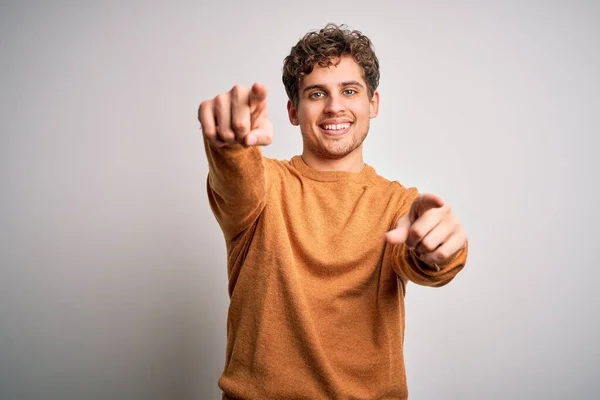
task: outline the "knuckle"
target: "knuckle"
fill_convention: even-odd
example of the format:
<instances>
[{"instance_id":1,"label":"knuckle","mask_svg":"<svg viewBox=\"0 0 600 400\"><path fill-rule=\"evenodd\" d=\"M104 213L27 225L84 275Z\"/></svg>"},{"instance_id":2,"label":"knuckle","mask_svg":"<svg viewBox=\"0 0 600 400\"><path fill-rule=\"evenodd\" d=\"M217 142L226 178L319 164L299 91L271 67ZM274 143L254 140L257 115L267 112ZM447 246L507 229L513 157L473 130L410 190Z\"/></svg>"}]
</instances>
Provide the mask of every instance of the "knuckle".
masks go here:
<instances>
[{"instance_id":1,"label":"knuckle","mask_svg":"<svg viewBox=\"0 0 600 400\"><path fill-rule=\"evenodd\" d=\"M242 133L246 131L249 125L247 122L239 119L232 121L232 125L231 125L235 132L240 133Z\"/></svg>"},{"instance_id":2,"label":"knuckle","mask_svg":"<svg viewBox=\"0 0 600 400\"><path fill-rule=\"evenodd\" d=\"M231 92L233 96L238 97L243 92L243 88L241 85L237 84L235 84L232 88L230 92Z\"/></svg>"},{"instance_id":3,"label":"knuckle","mask_svg":"<svg viewBox=\"0 0 600 400\"><path fill-rule=\"evenodd\" d=\"M199 120L203 115L205 115L208 110L210 110L212 103L212 101L208 100L201 102L198 109L198 116Z\"/></svg>"},{"instance_id":4,"label":"knuckle","mask_svg":"<svg viewBox=\"0 0 600 400\"><path fill-rule=\"evenodd\" d=\"M216 133L214 132L208 132L203 130L203 135L211 141L215 141L216 139Z\"/></svg>"},{"instance_id":5,"label":"knuckle","mask_svg":"<svg viewBox=\"0 0 600 400\"><path fill-rule=\"evenodd\" d=\"M227 101L227 95L225 94L220 94L215 97L214 102L217 107L222 108L226 105Z\"/></svg>"},{"instance_id":6,"label":"knuckle","mask_svg":"<svg viewBox=\"0 0 600 400\"><path fill-rule=\"evenodd\" d=\"M435 250L431 241L426 238L421 241L420 245L424 252L430 252L434 250Z\"/></svg>"},{"instance_id":7,"label":"knuckle","mask_svg":"<svg viewBox=\"0 0 600 400\"><path fill-rule=\"evenodd\" d=\"M414 227L414 226L409 229L409 236L413 238L420 239L422 236L422 229L417 227Z\"/></svg>"},{"instance_id":8,"label":"knuckle","mask_svg":"<svg viewBox=\"0 0 600 400\"><path fill-rule=\"evenodd\" d=\"M228 130L224 130L222 135L222 139L228 143L234 143L236 140L236 136L234 132L230 129L226 129Z\"/></svg>"},{"instance_id":9,"label":"knuckle","mask_svg":"<svg viewBox=\"0 0 600 400\"><path fill-rule=\"evenodd\" d=\"M231 142L235 140L235 136L233 132L228 130L225 130L220 133L221 138L225 141L227 142Z\"/></svg>"},{"instance_id":10,"label":"knuckle","mask_svg":"<svg viewBox=\"0 0 600 400\"><path fill-rule=\"evenodd\" d=\"M436 252L436 262L440 263L444 261L450 257L450 255L447 250L440 250Z\"/></svg>"},{"instance_id":11,"label":"knuckle","mask_svg":"<svg viewBox=\"0 0 600 400\"><path fill-rule=\"evenodd\" d=\"M453 217L452 220L452 226L454 229L456 231L463 234L464 236L464 229L460 221L457 217Z\"/></svg>"}]
</instances>

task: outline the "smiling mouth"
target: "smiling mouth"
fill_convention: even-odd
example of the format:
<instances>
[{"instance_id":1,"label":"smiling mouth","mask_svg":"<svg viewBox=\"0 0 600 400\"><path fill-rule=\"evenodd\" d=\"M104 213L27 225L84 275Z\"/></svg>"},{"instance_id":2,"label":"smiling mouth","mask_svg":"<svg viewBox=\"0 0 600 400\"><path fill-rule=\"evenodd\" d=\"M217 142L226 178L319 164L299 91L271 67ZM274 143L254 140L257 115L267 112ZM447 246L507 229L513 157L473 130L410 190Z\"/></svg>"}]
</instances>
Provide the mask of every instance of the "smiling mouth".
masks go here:
<instances>
[{"instance_id":1,"label":"smiling mouth","mask_svg":"<svg viewBox=\"0 0 600 400\"><path fill-rule=\"evenodd\" d=\"M322 124L318 126L326 133L326 134L334 136L338 136L343 134L347 132L351 126L353 124L349 122L344 122L346 123L332 124Z\"/></svg>"}]
</instances>

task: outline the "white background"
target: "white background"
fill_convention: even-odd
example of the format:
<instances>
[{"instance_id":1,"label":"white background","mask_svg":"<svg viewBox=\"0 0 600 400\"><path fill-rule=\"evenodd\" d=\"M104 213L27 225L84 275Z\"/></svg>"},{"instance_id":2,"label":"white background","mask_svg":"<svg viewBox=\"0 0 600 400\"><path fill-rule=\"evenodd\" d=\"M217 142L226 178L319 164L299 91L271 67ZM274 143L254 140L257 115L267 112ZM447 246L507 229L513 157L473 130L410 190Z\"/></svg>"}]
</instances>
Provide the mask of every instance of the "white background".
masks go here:
<instances>
[{"instance_id":1,"label":"white background","mask_svg":"<svg viewBox=\"0 0 600 400\"><path fill-rule=\"evenodd\" d=\"M331 22L344 23L370 36L381 62L381 109L365 144L365 158L382 176L441 195L461 218L471 239L468 267L449 285L439 290L408 285L405 353L411 399L592 399L600 392L598 271L600 103L600 3L592 1L399 2L369 1L195 1L163 2L2 1L0 8L0 393L1 399L219 399L217 383L225 358L225 323L228 304L224 241L208 206L205 188L207 166L197 120L198 103L230 89L235 84L265 83L270 90L269 105L275 129L274 142L264 154L285 160L302 151L299 130L288 123L281 74L282 60L303 33Z\"/></svg>"}]
</instances>

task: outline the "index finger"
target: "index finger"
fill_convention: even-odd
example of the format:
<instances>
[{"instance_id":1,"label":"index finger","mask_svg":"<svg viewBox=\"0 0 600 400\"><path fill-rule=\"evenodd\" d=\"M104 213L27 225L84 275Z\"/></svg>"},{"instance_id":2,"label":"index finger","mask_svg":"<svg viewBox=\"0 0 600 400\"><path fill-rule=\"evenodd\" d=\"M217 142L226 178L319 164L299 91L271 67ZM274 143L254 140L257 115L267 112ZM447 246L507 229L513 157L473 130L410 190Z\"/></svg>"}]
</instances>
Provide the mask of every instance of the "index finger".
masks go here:
<instances>
[{"instance_id":1,"label":"index finger","mask_svg":"<svg viewBox=\"0 0 600 400\"><path fill-rule=\"evenodd\" d=\"M250 95L249 96L248 103L251 109L251 112L253 112L262 105L260 103L266 102L268 92L266 86L260 83L254 83L251 89Z\"/></svg>"},{"instance_id":2,"label":"index finger","mask_svg":"<svg viewBox=\"0 0 600 400\"><path fill-rule=\"evenodd\" d=\"M445 203L440 197L433 194L420 194L414 201L411 207L410 218L413 222L430 209L443 207Z\"/></svg>"}]
</instances>

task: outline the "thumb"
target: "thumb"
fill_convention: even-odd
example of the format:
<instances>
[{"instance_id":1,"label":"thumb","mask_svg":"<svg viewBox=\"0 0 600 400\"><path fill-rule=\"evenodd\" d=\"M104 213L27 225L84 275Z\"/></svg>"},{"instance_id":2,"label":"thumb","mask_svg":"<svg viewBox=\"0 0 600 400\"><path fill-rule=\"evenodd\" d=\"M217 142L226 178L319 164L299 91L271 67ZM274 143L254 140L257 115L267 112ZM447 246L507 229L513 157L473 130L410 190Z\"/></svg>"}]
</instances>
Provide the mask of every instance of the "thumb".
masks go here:
<instances>
[{"instance_id":1,"label":"thumb","mask_svg":"<svg viewBox=\"0 0 600 400\"><path fill-rule=\"evenodd\" d=\"M411 221L409 215L404 215L398 222L396 228L386 233L386 239L388 243L393 244L400 244L405 242L408 237L409 230L411 226Z\"/></svg>"}]
</instances>

